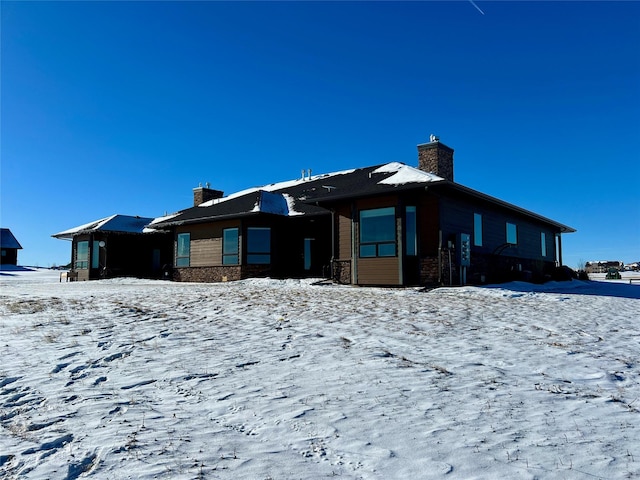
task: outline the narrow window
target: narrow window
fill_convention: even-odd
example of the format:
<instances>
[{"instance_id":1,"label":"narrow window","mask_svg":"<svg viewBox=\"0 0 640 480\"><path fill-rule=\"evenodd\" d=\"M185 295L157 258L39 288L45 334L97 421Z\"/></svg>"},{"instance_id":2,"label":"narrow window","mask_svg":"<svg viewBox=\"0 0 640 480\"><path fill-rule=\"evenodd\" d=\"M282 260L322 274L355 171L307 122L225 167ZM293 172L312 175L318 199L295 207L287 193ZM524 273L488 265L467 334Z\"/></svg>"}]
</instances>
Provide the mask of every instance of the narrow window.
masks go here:
<instances>
[{"instance_id":1,"label":"narrow window","mask_svg":"<svg viewBox=\"0 0 640 480\"><path fill-rule=\"evenodd\" d=\"M312 238L305 238L304 241L304 270L308 272L311 268L311 261L312 259L311 254L311 250Z\"/></svg>"},{"instance_id":2,"label":"narrow window","mask_svg":"<svg viewBox=\"0 0 640 480\"><path fill-rule=\"evenodd\" d=\"M407 206L405 210L406 220L406 229L405 233L406 243L405 247L407 256L417 256L417 231L416 208L415 206Z\"/></svg>"},{"instance_id":3,"label":"narrow window","mask_svg":"<svg viewBox=\"0 0 640 480\"><path fill-rule=\"evenodd\" d=\"M252 227L247 229L247 263L252 264L271 264L271 228L264 228Z\"/></svg>"},{"instance_id":4,"label":"narrow window","mask_svg":"<svg viewBox=\"0 0 640 480\"><path fill-rule=\"evenodd\" d=\"M360 211L360 257L388 257L396 255L396 234L395 211L395 207L387 207L376 209Z\"/></svg>"},{"instance_id":5,"label":"narrow window","mask_svg":"<svg viewBox=\"0 0 640 480\"><path fill-rule=\"evenodd\" d=\"M517 226L514 224L510 223L506 223L506 243L515 245L516 243L517 245Z\"/></svg>"},{"instance_id":6,"label":"narrow window","mask_svg":"<svg viewBox=\"0 0 640 480\"><path fill-rule=\"evenodd\" d=\"M546 234L544 232L541 232L541 253L543 257L546 257L547 255Z\"/></svg>"},{"instance_id":7,"label":"narrow window","mask_svg":"<svg viewBox=\"0 0 640 480\"><path fill-rule=\"evenodd\" d=\"M238 228L228 228L223 230L223 238L222 261L224 265L239 265L239 237Z\"/></svg>"},{"instance_id":8,"label":"narrow window","mask_svg":"<svg viewBox=\"0 0 640 480\"><path fill-rule=\"evenodd\" d=\"M483 224L482 226L483 220L482 215L478 213L474 213L474 246L483 246Z\"/></svg>"},{"instance_id":9,"label":"narrow window","mask_svg":"<svg viewBox=\"0 0 640 480\"><path fill-rule=\"evenodd\" d=\"M190 233L179 233L177 239L176 262L176 267L186 267L190 266Z\"/></svg>"},{"instance_id":10,"label":"narrow window","mask_svg":"<svg viewBox=\"0 0 640 480\"><path fill-rule=\"evenodd\" d=\"M92 257L91 264L91 269L95 269L99 268L99 256L100 252L99 248L99 241L93 241L92 244L91 259Z\"/></svg>"},{"instance_id":11,"label":"narrow window","mask_svg":"<svg viewBox=\"0 0 640 480\"><path fill-rule=\"evenodd\" d=\"M81 241L77 243L76 252L76 256L75 269L88 269L89 253L89 241Z\"/></svg>"}]
</instances>

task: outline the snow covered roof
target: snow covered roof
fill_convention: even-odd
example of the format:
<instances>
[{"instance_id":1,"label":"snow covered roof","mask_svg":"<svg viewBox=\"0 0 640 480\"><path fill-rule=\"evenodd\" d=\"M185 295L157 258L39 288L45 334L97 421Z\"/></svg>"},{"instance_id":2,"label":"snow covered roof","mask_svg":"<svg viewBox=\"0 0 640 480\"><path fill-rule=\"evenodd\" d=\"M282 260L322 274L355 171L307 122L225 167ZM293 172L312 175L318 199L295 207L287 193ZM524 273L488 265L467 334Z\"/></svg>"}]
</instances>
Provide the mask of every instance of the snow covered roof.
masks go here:
<instances>
[{"instance_id":1,"label":"snow covered roof","mask_svg":"<svg viewBox=\"0 0 640 480\"><path fill-rule=\"evenodd\" d=\"M136 216L131 216L115 214L111 216L78 226L53 235L54 238L65 239L71 239L76 235L99 231L107 232L130 233L149 233L149 229L144 229L155 219Z\"/></svg>"},{"instance_id":2,"label":"snow covered roof","mask_svg":"<svg viewBox=\"0 0 640 480\"><path fill-rule=\"evenodd\" d=\"M225 197L214 199L184 210L168 218L154 220L154 224L161 228L167 226L194 223L267 213L282 216L305 215L328 215L330 211L326 207L333 202L378 195L391 194L401 191L423 188L427 186L447 190L457 195L465 196L474 201L483 201L554 226L561 232L574 232L574 229L514 205L435 175L399 162L390 163L306 177L243 190Z\"/></svg>"},{"instance_id":3,"label":"snow covered roof","mask_svg":"<svg viewBox=\"0 0 640 480\"><path fill-rule=\"evenodd\" d=\"M313 215L325 215L329 212L317 203L347 197L354 197L393 191L404 188L414 188L420 184L445 181L440 177L397 162L387 164L357 169L345 170L280 182L243 190L225 197L210 200L199 205L182 211L168 219L157 219L153 223L163 226L197 222L228 217L235 217L263 213L286 216Z\"/></svg>"},{"instance_id":4,"label":"snow covered roof","mask_svg":"<svg viewBox=\"0 0 640 480\"><path fill-rule=\"evenodd\" d=\"M4 249L21 249L23 248L12 233L9 228L0 228L0 247Z\"/></svg>"}]
</instances>

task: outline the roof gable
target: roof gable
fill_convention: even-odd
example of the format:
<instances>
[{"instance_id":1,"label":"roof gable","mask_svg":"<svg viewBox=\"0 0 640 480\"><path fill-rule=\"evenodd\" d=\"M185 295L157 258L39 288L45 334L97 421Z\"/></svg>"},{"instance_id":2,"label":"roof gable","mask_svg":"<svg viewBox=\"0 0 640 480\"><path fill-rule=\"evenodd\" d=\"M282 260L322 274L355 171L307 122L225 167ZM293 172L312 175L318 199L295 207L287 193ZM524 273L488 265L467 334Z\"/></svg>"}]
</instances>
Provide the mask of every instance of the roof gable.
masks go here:
<instances>
[{"instance_id":1,"label":"roof gable","mask_svg":"<svg viewBox=\"0 0 640 480\"><path fill-rule=\"evenodd\" d=\"M0 228L0 248L7 249L21 249L23 248L15 237L12 233L9 228Z\"/></svg>"},{"instance_id":2,"label":"roof gable","mask_svg":"<svg viewBox=\"0 0 640 480\"><path fill-rule=\"evenodd\" d=\"M85 224L51 235L56 238L65 238L70 239L77 235L100 231L105 232L130 233L138 234L141 233L146 233L146 228L154 219L145 217L121 215L116 214L109 217L104 218Z\"/></svg>"}]
</instances>

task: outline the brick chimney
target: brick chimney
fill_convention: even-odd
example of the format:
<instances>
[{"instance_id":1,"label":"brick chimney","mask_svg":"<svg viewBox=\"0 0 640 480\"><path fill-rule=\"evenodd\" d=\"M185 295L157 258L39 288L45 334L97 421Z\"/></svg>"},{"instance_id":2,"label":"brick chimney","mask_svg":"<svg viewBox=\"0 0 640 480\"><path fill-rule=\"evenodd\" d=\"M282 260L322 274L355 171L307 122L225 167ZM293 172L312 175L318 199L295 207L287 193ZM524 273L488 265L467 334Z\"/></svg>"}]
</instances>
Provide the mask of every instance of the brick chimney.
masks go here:
<instances>
[{"instance_id":1,"label":"brick chimney","mask_svg":"<svg viewBox=\"0 0 640 480\"><path fill-rule=\"evenodd\" d=\"M445 179L453 182L454 177L453 164L453 156L454 150L440 142L438 137L431 135L429 143L421 144L417 146L418 152L418 168L422 170L439 176Z\"/></svg>"},{"instance_id":2,"label":"brick chimney","mask_svg":"<svg viewBox=\"0 0 640 480\"><path fill-rule=\"evenodd\" d=\"M225 192L209 188L208 182L205 187L200 186L193 189L194 201L194 206L197 206L207 201L223 197L224 193Z\"/></svg>"}]
</instances>

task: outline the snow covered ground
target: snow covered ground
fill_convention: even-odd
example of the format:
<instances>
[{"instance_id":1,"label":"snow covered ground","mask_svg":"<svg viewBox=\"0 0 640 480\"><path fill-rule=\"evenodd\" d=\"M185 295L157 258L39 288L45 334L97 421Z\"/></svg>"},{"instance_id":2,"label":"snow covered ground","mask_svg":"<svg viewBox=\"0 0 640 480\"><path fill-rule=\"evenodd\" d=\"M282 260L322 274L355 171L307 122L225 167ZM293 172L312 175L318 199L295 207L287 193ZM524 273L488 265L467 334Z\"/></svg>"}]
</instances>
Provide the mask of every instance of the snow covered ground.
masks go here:
<instances>
[{"instance_id":1,"label":"snow covered ground","mask_svg":"<svg viewBox=\"0 0 640 480\"><path fill-rule=\"evenodd\" d=\"M336 477L350 479L510 478L622 479L640 476L640 284L571 281L538 286L521 283L490 287L443 288L432 290L313 286L310 281L251 280L224 284L191 284L127 279L59 284L59 271L0 271L0 477L46 479L106 478L237 479L315 479Z\"/></svg>"}]
</instances>

